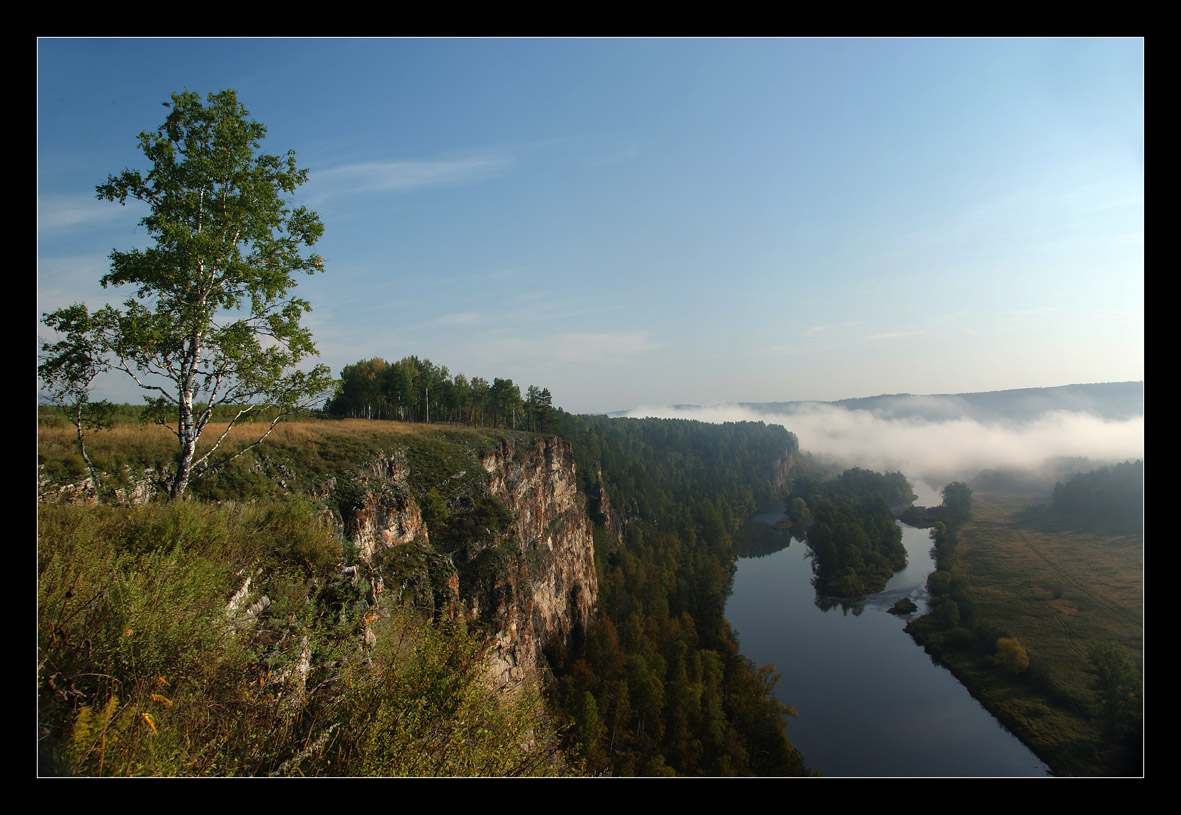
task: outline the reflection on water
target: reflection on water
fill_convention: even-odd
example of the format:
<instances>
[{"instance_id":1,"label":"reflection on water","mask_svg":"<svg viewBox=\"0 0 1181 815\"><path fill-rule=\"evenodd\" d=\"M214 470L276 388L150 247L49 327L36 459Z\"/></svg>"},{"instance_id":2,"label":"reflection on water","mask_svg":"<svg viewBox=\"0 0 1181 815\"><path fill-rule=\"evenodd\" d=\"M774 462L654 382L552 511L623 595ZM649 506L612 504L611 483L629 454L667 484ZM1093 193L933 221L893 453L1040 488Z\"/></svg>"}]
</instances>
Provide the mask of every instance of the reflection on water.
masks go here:
<instances>
[{"instance_id":1,"label":"reflection on water","mask_svg":"<svg viewBox=\"0 0 1181 815\"><path fill-rule=\"evenodd\" d=\"M831 776L1046 776L1047 768L975 701L949 672L933 663L902 629L910 616L887 613L901 597L911 598L920 614L927 612L926 577L933 567L927 530L903 526L903 542L908 554L908 567L892 577L884 591L842 608L842 614L818 609L807 547L771 525L784 517L780 511L767 511L750 519L725 615L739 635L741 651L759 664L774 663L783 676L775 691L783 703L793 706L800 715L789 720L788 731L809 766Z\"/></svg>"}]
</instances>

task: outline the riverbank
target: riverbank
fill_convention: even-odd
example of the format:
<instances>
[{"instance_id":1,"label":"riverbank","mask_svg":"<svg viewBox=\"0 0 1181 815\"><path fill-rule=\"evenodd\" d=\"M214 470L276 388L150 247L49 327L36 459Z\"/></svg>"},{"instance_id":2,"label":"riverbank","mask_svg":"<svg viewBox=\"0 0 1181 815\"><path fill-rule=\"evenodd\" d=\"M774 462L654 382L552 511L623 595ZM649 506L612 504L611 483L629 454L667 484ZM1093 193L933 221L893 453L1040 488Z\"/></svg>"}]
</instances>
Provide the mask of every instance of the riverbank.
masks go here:
<instances>
[{"instance_id":1,"label":"riverbank","mask_svg":"<svg viewBox=\"0 0 1181 815\"><path fill-rule=\"evenodd\" d=\"M812 561L807 546L796 539L786 548L766 545L740 559L725 613L738 635L743 653L761 664L773 662L783 675L774 692L800 714L787 722L791 739L813 767L832 777L1044 777L1049 769L980 705L951 673L936 666L903 630L903 622L887 611L903 596L925 604L925 580L933 567L927 530L905 527L902 531L909 564L892 579L885 591L848 606L823 602L813 587ZM774 524L780 515L756 515L755 523Z\"/></svg>"},{"instance_id":2,"label":"riverbank","mask_svg":"<svg viewBox=\"0 0 1181 815\"><path fill-rule=\"evenodd\" d=\"M1140 745L1105 741L1094 721L1087 646L1098 641L1113 641L1128 649L1142 665L1143 544L1140 536L1112 536L1063 528L1042 509L1031 505L1028 494L976 493L973 520L960 528L956 545L939 553L938 569L956 584L958 602L954 616L947 608L914 620L905 629L934 659L949 670L980 703L1060 776L1135 776L1143 773ZM1004 669L997 657L997 639L1015 639L1029 658L1022 670Z\"/></svg>"}]
</instances>

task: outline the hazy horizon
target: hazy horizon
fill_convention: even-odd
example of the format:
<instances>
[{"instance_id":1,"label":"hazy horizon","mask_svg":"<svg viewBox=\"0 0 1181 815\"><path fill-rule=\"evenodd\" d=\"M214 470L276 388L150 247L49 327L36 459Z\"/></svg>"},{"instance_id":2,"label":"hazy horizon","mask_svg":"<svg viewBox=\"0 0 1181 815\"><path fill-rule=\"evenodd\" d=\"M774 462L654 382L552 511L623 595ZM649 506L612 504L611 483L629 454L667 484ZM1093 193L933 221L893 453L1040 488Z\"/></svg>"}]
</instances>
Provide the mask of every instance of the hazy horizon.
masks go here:
<instances>
[{"instance_id":1,"label":"hazy horizon","mask_svg":"<svg viewBox=\"0 0 1181 815\"><path fill-rule=\"evenodd\" d=\"M96 308L130 293L99 286L113 249L145 248L144 207L96 201L95 187L126 168L147 170L136 136L161 125L171 92L237 90L240 103L268 129L264 153L293 151L310 178L293 199L319 212L325 273L299 279L295 293L313 306L305 321L333 372L362 359L419 356L464 374L550 388L554 404L576 413L602 413L642 405L844 399L884 393L958 393L1143 379L1143 40L1136 38L626 38L265 38L41 38L37 50L37 335L52 340L40 314L80 301ZM141 394L128 379L101 380L95 397L139 403Z\"/></svg>"},{"instance_id":2,"label":"hazy horizon","mask_svg":"<svg viewBox=\"0 0 1181 815\"><path fill-rule=\"evenodd\" d=\"M782 425L798 437L801 451L843 467L857 466L881 472L900 471L913 480L922 480L935 489L953 480L971 480L983 471L1002 470L1048 472L1054 459L1085 458L1093 461L1092 469L1103 464L1144 458L1144 415L1112 420L1084 410L1049 409L1027 419L976 418L955 414L951 403L941 419L918 415L888 416L876 411L851 409L827 403L802 404L789 413L772 413L732 404L701 407L641 406L622 414L629 417L682 418L709 422L756 421ZM915 397L920 400L937 401L944 397Z\"/></svg>"}]
</instances>

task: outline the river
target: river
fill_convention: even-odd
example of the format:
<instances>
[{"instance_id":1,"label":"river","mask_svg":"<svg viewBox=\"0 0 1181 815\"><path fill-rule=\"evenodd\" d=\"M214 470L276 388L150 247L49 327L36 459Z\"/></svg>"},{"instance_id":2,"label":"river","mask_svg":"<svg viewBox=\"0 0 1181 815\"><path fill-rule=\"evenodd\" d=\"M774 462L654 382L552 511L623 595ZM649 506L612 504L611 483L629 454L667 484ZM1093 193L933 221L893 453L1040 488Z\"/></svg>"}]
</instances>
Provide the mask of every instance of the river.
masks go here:
<instances>
[{"instance_id":1,"label":"river","mask_svg":"<svg viewBox=\"0 0 1181 815\"><path fill-rule=\"evenodd\" d=\"M933 567L927 530L902 526L909 566L892 577L883 592L866 597L857 607L847 610L838 605L824 612L817 606L806 545L798 541L768 556L740 558L725 615L739 635L741 651L758 664L774 663L782 675L775 694L800 714L788 720L788 733L809 767L831 777L979 777L1048 776L1048 768L985 710L947 670L935 664L903 629L907 619L887 612L902 595L910 597L924 614L928 610L925 579ZM937 505L941 500L937 493L919 484L919 505ZM784 517L780 511L765 511L750 520L765 527Z\"/></svg>"}]
</instances>

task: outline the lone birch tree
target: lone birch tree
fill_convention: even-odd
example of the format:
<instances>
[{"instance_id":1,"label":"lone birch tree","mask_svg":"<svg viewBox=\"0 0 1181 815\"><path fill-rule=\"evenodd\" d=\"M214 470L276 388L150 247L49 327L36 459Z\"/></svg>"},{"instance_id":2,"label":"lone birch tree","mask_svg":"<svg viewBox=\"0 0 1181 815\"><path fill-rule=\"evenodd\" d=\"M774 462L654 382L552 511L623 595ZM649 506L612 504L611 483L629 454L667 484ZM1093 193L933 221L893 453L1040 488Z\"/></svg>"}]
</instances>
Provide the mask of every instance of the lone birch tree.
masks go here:
<instances>
[{"instance_id":1,"label":"lone birch tree","mask_svg":"<svg viewBox=\"0 0 1181 815\"><path fill-rule=\"evenodd\" d=\"M281 157L258 152L266 127L252 120L231 89L202 98L194 92L173 93L165 122L154 132L141 132L138 144L152 166L146 176L130 168L97 187L98 199L126 203L129 198L147 203L150 211L140 222L154 242L149 248L112 252L110 271L100 279L103 286L130 286L136 291L118 308L108 305L92 313L79 304L44 315L44 323L75 342L88 342L98 363L85 369L87 377L115 370L129 375L145 392L145 419L171 428L178 440L177 467L170 486L170 497L181 498L193 476L204 471L231 427L266 405L279 411L252 446L267 436L282 417L328 393L334 384L326 364L300 371L298 363L317 354L310 331L299 323L310 304L291 295L297 272L322 272L323 258L307 250L321 237L324 227L315 212L289 204L289 197L307 179L307 171L296 167L294 150ZM197 443L219 405L234 406L229 424L207 451L197 457ZM53 346L46 342L40 372L43 379L63 373L54 368Z\"/></svg>"}]
</instances>

